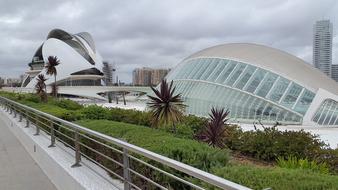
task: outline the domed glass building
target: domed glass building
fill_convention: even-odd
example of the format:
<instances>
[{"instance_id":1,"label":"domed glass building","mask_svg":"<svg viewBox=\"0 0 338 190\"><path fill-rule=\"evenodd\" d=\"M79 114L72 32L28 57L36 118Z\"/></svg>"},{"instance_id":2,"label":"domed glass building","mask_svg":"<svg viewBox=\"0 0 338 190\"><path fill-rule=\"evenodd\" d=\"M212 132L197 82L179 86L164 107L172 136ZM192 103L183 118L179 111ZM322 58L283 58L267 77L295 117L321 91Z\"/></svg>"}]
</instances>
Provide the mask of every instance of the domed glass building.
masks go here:
<instances>
[{"instance_id":1,"label":"domed glass building","mask_svg":"<svg viewBox=\"0 0 338 190\"><path fill-rule=\"evenodd\" d=\"M337 102L338 98L338 87L337 83L318 70L302 60L285 52L272 48L255 44L226 44L208 48L196 53L185 59L168 74L167 81L173 81L176 87L176 91L181 94L188 106L186 110L187 113L201 116L207 116L212 107L223 107L230 110L230 117L233 122L239 122L250 123L256 121L261 121L264 123L272 123L279 122L283 124L314 125L326 125L331 126L338 125L338 106Z\"/></svg>"}]
</instances>

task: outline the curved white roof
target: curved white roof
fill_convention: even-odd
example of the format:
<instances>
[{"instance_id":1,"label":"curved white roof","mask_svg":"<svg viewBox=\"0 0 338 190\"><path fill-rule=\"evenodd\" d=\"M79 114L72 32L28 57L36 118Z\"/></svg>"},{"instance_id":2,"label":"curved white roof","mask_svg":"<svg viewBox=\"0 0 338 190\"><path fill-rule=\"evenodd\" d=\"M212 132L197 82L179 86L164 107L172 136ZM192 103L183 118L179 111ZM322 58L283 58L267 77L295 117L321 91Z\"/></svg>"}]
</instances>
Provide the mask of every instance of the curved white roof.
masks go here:
<instances>
[{"instance_id":1,"label":"curved white roof","mask_svg":"<svg viewBox=\"0 0 338 190\"><path fill-rule=\"evenodd\" d=\"M273 48L261 45L256 44L242 43L232 43L230 44L225 44L212 47L202 50L190 56L186 59L201 57L214 57L225 58L250 64L263 68L280 75L288 79L296 82L311 90L316 91L320 88L324 89L330 92L338 95L338 83L324 74L319 70L315 68L301 59L283 51Z\"/></svg>"}]
</instances>

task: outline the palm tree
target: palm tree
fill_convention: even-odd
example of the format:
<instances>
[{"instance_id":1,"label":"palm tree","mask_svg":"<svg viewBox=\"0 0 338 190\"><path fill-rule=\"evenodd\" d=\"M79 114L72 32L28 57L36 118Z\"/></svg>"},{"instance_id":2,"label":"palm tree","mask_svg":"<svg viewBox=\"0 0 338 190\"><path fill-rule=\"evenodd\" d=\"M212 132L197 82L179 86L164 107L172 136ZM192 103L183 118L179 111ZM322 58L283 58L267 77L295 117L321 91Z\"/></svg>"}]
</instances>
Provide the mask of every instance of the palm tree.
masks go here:
<instances>
[{"instance_id":1,"label":"palm tree","mask_svg":"<svg viewBox=\"0 0 338 190\"><path fill-rule=\"evenodd\" d=\"M45 67L47 69L46 74L50 75L54 75L54 84L52 86L52 95L56 97L57 95L57 88L56 81L57 71L56 66L60 64L60 62L56 56L49 56L48 58L48 62Z\"/></svg>"},{"instance_id":2,"label":"palm tree","mask_svg":"<svg viewBox=\"0 0 338 190\"><path fill-rule=\"evenodd\" d=\"M41 101L46 102L47 100L46 86L45 81L47 80L43 74L39 74L37 77L37 82L35 86L36 94L40 97Z\"/></svg>"},{"instance_id":3,"label":"palm tree","mask_svg":"<svg viewBox=\"0 0 338 190\"><path fill-rule=\"evenodd\" d=\"M197 136L198 139L209 144L209 145L214 147L225 148L226 126L229 124L225 123L228 121L227 115L228 117L229 112L227 109L225 112L224 108L220 109L214 108L211 109L211 114L209 114L210 118L208 123L207 123L203 129Z\"/></svg>"},{"instance_id":4,"label":"palm tree","mask_svg":"<svg viewBox=\"0 0 338 190\"><path fill-rule=\"evenodd\" d=\"M181 99L181 94L178 94L174 95L175 91L175 87L173 87L173 82L172 80L169 86L166 80L162 80L161 84L160 85L159 90L154 88L155 87L151 87L152 90L156 96L152 96L148 95L148 96L150 100L147 104L150 109L150 111L152 115L152 122L153 126L156 126L161 123L167 124L171 124L173 128L173 132L176 132L176 128L175 123L180 121L181 120L183 116L183 112L186 106L183 102L182 97Z\"/></svg>"}]
</instances>

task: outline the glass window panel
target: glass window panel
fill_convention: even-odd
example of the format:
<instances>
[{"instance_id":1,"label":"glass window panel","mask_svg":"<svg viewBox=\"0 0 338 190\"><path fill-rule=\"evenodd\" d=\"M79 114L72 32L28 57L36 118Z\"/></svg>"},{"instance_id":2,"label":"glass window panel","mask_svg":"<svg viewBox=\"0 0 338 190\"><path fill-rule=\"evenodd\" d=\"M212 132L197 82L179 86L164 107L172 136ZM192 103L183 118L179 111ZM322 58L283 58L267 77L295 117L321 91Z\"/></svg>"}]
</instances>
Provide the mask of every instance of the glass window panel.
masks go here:
<instances>
[{"instance_id":1,"label":"glass window panel","mask_svg":"<svg viewBox=\"0 0 338 190\"><path fill-rule=\"evenodd\" d=\"M258 120L260 120L263 114L263 109L264 111L265 107L268 103L264 101L262 101L262 103L257 107L256 111L256 115L255 119Z\"/></svg>"},{"instance_id":2,"label":"glass window panel","mask_svg":"<svg viewBox=\"0 0 338 190\"><path fill-rule=\"evenodd\" d=\"M192 79L198 72L201 68L204 62L204 59L195 59L192 61L195 61L191 64L194 64L194 67L192 71L187 77L188 79Z\"/></svg>"},{"instance_id":3,"label":"glass window panel","mask_svg":"<svg viewBox=\"0 0 338 190\"><path fill-rule=\"evenodd\" d=\"M247 86L245 90L248 92L253 93L259 85L261 81L262 81L264 77L267 72L264 70L260 69L258 70L257 70L255 74L253 76L251 80Z\"/></svg>"},{"instance_id":4,"label":"glass window panel","mask_svg":"<svg viewBox=\"0 0 338 190\"><path fill-rule=\"evenodd\" d=\"M212 58L208 64L207 68L204 70L202 76L201 75L200 80L206 80L215 69L219 60L219 59Z\"/></svg>"},{"instance_id":5,"label":"glass window panel","mask_svg":"<svg viewBox=\"0 0 338 190\"><path fill-rule=\"evenodd\" d=\"M287 88L290 82L290 81L282 77L280 77L276 82L276 83L271 91L270 95L267 98L275 102L278 102L281 98L285 92L285 91Z\"/></svg>"},{"instance_id":6,"label":"glass window panel","mask_svg":"<svg viewBox=\"0 0 338 190\"><path fill-rule=\"evenodd\" d=\"M268 120L275 121L277 120L277 116L278 114L281 110L275 106L274 106L271 111L270 114L270 119Z\"/></svg>"},{"instance_id":7,"label":"glass window panel","mask_svg":"<svg viewBox=\"0 0 338 190\"><path fill-rule=\"evenodd\" d=\"M281 103L284 106L289 108L293 108L292 107L296 101L302 90L302 87L300 85L293 83L292 83L287 92L286 93L286 94Z\"/></svg>"},{"instance_id":8,"label":"glass window panel","mask_svg":"<svg viewBox=\"0 0 338 190\"><path fill-rule=\"evenodd\" d=\"M254 102L255 98L254 96L249 96L249 97L245 103L245 104L242 115L243 115L243 118L249 118L249 116L250 110Z\"/></svg>"},{"instance_id":9,"label":"glass window panel","mask_svg":"<svg viewBox=\"0 0 338 190\"><path fill-rule=\"evenodd\" d=\"M191 63L193 62L192 61L188 61L184 63L180 66L180 68L174 70L178 72L177 73L175 77L173 78L177 79L181 79L184 78L185 75L187 75L187 73L190 73L192 69L191 68L195 65Z\"/></svg>"},{"instance_id":10,"label":"glass window panel","mask_svg":"<svg viewBox=\"0 0 338 190\"><path fill-rule=\"evenodd\" d=\"M303 95L302 93L301 97L297 103L294 109L296 111L299 113L303 114L304 115L309 107L315 95L314 93L308 90L304 90Z\"/></svg>"},{"instance_id":11,"label":"glass window panel","mask_svg":"<svg viewBox=\"0 0 338 190\"><path fill-rule=\"evenodd\" d=\"M228 60L226 60L218 59L216 68L215 69L210 75L207 79L209 81L214 82L223 70L227 64L228 62Z\"/></svg>"},{"instance_id":12,"label":"glass window panel","mask_svg":"<svg viewBox=\"0 0 338 190\"><path fill-rule=\"evenodd\" d=\"M262 114L263 116L263 118L261 119L265 120L269 120L270 114L270 113L272 110L272 105L270 104L269 103L265 109L264 109Z\"/></svg>"},{"instance_id":13,"label":"glass window panel","mask_svg":"<svg viewBox=\"0 0 338 190\"><path fill-rule=\"evenodd\" d=\"M323 123L323 125L328 125L333 113L333 112L334 111L330 110L327 115Z\"/></svg>"},{"instance_id":14,"label":"glass window panel","mask_svg":"<svg viewBox=\"0 0 338 190\"><path fill-rule=\"evenodd\" d=\"M276 80L278 77L277 75L272 73L268 73L268 74L264 79L262 82L262 84L259 88L256 93L258 96L265 97L268 93L273 85L273 84Z\"/></svg>"},{"instance_id":15,"label":"glass window panel","mask_svg":"<svg viewBox=\"0 0 338 190\"><path fill-rule=\"evenodd\" d=\"M324 107L327 103L327 101L324 101L317 111L316 112L316 113L313 119L314 122L318 122L320 116L322 112Z\"/></svg>"},{"instance_id":16,"label":"glass window panel","mask_svg":"<svg viewBox=\"0 0 338 190\"><path fill-rule=\"evenodd\" d=\"M318 121L318 124L322 125L325 118L327 114L328 110L326 108L321 115Z\"/></svg>"},{"instance_id":17,"label":"glass window panel","mask_svg":"<svg viewBox=\"0 0 338 190\"><path fill-rule=\"evenodd\" d=\"M242 118L243 106L245 105L243 105L245 102L249 97L250 96L245 93L241 93L241 97L239 97L237 102L236 103L236 108L237 106L236 113L236 118Z\"/></svg>"},{"instance_id":18,"label":"glass window panel","mask_svg":"<svg viewBox=\"0 0 338 190\"><path fill-rule=\"evenodd\" d=\"M201 77L205 71L212 59L204 58L203 57L200 68L192 78L193 79L201 80L200 79Z\"/></svg>"},{"instance_id":19,"label":"glass window panel","mask_svg":"<svg viewBox=\"0 0 338 190\"><path fill-rule=\"evenodd\" d=\"M338 120L337 118L334 124L334 125L338 125Z\"/></svg>"},{"instance_id":20,"label":"glass window panel","mask_svg":"<svg viewBox=\"0 0 338 190\"><path fill-rule=\"evenodd\" d=\"M233 71L237 64L237 62L231 61L230 60L225 68L216 80L216 83L222 83L228 78L229 74Z\"/></svg>"},{"instance_id":21,"label":"glass window panel","mask_svg":"<svg viewBox=\"0 0 338 190\"><path fill-rule=\"evenodd\" d=\"M186 71L179 77L183 79L189 78L188 77L191 73L197 64L197 63L194 59L193 61L190 61L189 65L188 63L186 68L182 68L182 69L186 69Z\"/></svg>"},{"instance_id":22,"label":"glass window panel","mask_svg":"<svg viewBox=\"0 0 338 190\"><path fill-rule=\"evenodd\" d=\"M286 121L291 122L289 121L293 121L293 119L294 113L290 112L289 111L286 115L285 120Z\"/></svg>"},{"instance_id":23,"label":"glass window panel","mask_svg":"<svg viewBox=\"0 0 338 190\"><path fill-rule=\"evenodd\" d=\"M287 111L283 110L278 114L277 119L279 121L284 121L284 119L287 113Z\"/></svg>"},{"instance_id":24,"label":"glass window panel","mask_svg":"<svg viewBox=\"0 0 338 190\"><path fill-rule=\"evenodd\" d=\"M331 119L329 123L329 125L334 125L335 121L337 118L337 112L333 112Z\"/></svg>"},{"instance_id":25,"label":"glass window panel","mask_svg":"<svg viewBox=\"0 0 338 190\"><path fill-rule=\"evenodd\" d=\"M243 89L243 88L249 80L253 74L256 69L257 68L250 65L248 65L238 81L237 83L236 81L235 87L239 89Z\"/></svg>"},{"instance_id":26,"label":"glass window panel","mask_svg":"<svg viewBox=\"0 0 338 190\"><path fill-rule=\"evenodd\" d=\"M249 117L250 119L254 119L256 118L256 114L258 107L262 102L262 100L258 98L255 98L255 100L254 104L253 104L251 109L250 110Z\"/></svg>"},{"instance_id":27,"label":"glass window panel","mask_svg":"<svg viewBox=\"0 0 338 190\"><path fill-rule=\"evenodd\" d=\"M334 125L336 118L337 120L338 109L337 111L338 108L336 103L334 106L334 107L331 119L329 123L329 125Z\"/></svg>"},{"instance_id":28,"label":"glass window panel","mask_svg":"<svg viewBox=\"0 0 338 190\"><path fill-rule=\"evenodd\" d=\"M238 66L235 69L231 74L225 83L229 86L232 86L234 83L236 81L243 71L245 69L246 65L239 63L238 62Z\"/></svg>"},{"instance_id":29,"label":"glass window panel","mask_svg":"<svg viewBox=\"0 0 338 190\"><path fill-rule=\"evenodd\" d=\"M190 69L191 71L187 73L186 72L185 78L187 79L191 79L191 78L199 68L199 65L200 59L195 59L190 61L192 62L190 63L191 65Z\"/></svg>"}]
</instances>

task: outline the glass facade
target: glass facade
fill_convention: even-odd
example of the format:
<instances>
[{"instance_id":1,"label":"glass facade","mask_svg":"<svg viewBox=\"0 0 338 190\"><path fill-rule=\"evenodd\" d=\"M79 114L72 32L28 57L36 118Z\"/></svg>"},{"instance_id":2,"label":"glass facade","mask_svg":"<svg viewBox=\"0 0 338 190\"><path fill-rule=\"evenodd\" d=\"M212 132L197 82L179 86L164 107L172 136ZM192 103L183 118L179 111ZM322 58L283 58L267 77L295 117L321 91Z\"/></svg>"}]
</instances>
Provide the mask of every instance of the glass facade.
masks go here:
<instances>
[{"instance_id":1,"label":"glass facade","mask_svg":"<svg viewBox=\"0 0 338 190\"><path fill-rule=\"evenodd\" d=\"M338 115L338 102L335 101L331 99L326 99L321 105L316 112L312 120L313 121L318 124L321 125L338 125L338 119L337 121Z\"/></svg>"},{"instance_id":2,"label":"glass facade","mask_svg":"<svg viewBox=\"0 0 338 190\"><path fill-rule=\"evenodd\" d=\"M266 123L273 123L277 121L286 124L301 124L302 119L305 114L315 95L313 92L296 83L269 71L252 65L232 60L217 58L194 58L183 62L167 76L167 80L173 80L179 94L180 92L188 106L187 113L196 115L207 116L212 107L223 107L230 110L231 118L236 121L255 121L260 120Z\"/></svg>"}]
</instances>

